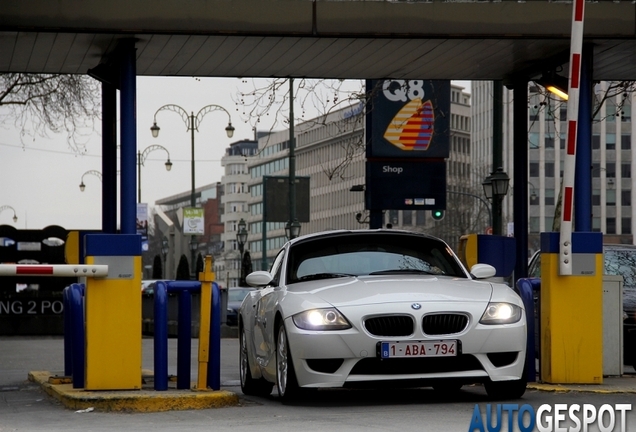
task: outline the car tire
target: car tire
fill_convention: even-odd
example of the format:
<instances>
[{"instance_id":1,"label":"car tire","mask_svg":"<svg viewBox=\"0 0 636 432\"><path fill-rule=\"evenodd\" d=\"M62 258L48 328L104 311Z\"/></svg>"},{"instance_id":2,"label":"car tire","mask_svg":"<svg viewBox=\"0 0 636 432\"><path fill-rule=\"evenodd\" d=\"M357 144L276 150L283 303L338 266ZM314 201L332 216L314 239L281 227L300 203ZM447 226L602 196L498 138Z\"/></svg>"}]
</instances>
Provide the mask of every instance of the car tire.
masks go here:
<instances>
[{"instance_id":1,"label":"car tire","mask_svg":"<svg viewBox=\"0 0 636 432\"><path fill-rule=\"evenodd\" d=\"M526 390L527 381L524 374L524 377L518 380L506 381L496 381L498 382L489 381L484 384L485 389L490 399L497 400L503 400L518 399L522 397Z\"/></svg>"},{"instance_id":2,"label":"car tire","mask_svg":"<svg viewBox=\"0 0 636 432\"><path fill-rule=\"evenodd\" d=\"M265 397L271 394L274 384L269 382L262 378L258 379L254 379L251 374L248 357L245 329L241 328L239 348L239 366L241 389L244 394L250 396L258 396Z\"/></svg>"},{"instance_id":3,"label":"car tire","mask_svg":"<svg viewBox=\"0 0 636 432\"><path fill-rule=\"evenodd\" d=\"M292 400L300 395L300 391L295 372L292 358L284 325L282 323L278 325L276 344L276 383L278 392L281 399L285 402Z\"/></svg>"}]
</instances>

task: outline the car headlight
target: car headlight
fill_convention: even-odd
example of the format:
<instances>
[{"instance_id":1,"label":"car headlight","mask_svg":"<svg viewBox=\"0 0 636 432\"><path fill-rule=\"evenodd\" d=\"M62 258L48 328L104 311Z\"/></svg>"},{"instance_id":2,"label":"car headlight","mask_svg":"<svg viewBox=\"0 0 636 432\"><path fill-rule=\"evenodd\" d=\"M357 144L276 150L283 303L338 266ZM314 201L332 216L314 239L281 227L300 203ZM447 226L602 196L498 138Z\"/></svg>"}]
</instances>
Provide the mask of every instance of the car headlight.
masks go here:
<instances>
[{"instance_id":1,"label":"car headlight","mask_svg":"<svg viewBox=\"0 0 636 432\"><path fill-rule=\"evenodd\" d=\"M342 314L336 308L326 308L324 309L314 309L305 311L292 316L292 319L294 323L298 328L306 330L339 330L351 328L350 324Z\"/></svg>"},{"instance_id":2,"label":"car headlight","mask_svg":"<svg viewBox=\"0 0 636 432\"><path fill-rule=\"evenodd\" d=\"M496 303L489 303L485 311L480 320L480 324L507 324L514 323L520 320L522 315L522 310L519 306L509 303L500 302Z\"/></svg>"}]
</instances>

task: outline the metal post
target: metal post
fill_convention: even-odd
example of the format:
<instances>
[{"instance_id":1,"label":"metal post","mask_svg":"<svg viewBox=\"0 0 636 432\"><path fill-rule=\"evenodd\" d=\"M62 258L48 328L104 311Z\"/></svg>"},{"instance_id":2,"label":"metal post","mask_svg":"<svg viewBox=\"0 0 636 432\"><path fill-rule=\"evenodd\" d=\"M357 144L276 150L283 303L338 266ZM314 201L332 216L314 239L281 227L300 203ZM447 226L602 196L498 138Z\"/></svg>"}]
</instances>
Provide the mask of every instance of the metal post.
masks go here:
<instances>
[{"instance_id":1,"label":"metal post","mask_svg":"<svg viewBox=\"0 0 636 432\"><path fill-rule=\"evenodd\" d=\"M289 79L290 86L289 90L290 98L290 114L289 163L289 223L292 224L296 219L296 204L295 171L295 147L294 124L294 104L293 81L293 77ZM291 238L294 235L290 235Z\"/></svg>"},{"instance_id":2,"label":"metal post","mask_svg":"<svg viewBox=\"0 0 636 432\"><path fill-rule=\"evenodd\" d=\"M528 158L527 139L528 122L527 101L528 83L526 79L519 79L513 83L513 116L514 120L513 143L514 152L513 175L513 183L515 187L513 199L513 204L516 257L516 263L514 273L514 279L527 278L528 248L528 190L527 186L528 176Z\"/></svg>"},{"instance_id":3,"label":"metal post","mask_svg":"<svg viewBox=\"0 0 636 432\"><path fill-rule=\"evenodd\" d=\"M102 172L103 176L102 189L102 231L106 234L115 234L117 231L117 117L117 90L114 85L102 81Z\"/></svg>"},{"instance_id":4,"label":"metal post","mask_svg":"<svg viewBox=\"0 0 636 432\"><path fill-rule=\"evenodd\" d=\"M120 103L120 126L121 144L120 151L121 155L120 200L121 205L120 210L120 230L122 234L136 234L136 215L135 184L135 155L137 146L136 137L136 62L134 40L126 40L122 50L120 74L121 78Z\"/></svg>"},{"instance_id":5,"label":"metal post","mask_svg":"<svg viewBox=\"0 0 636 432\"><path fill-rule=\"evenodd\" d=\"M191 207L195 208L196 204L195 193L195 117L193 112L191 112L190 119L191 143ZM195 279L197 278L196 272L195 251L193 247L189 246L191 250L191 263L192 273ZM194 235L192 235L191 243L193 243Z\"/></svg>"},{"instance_id":6,"label":"metal post","mask_svg":"<svg viewBox=\"0 0 636 432\"><path fill-rule=\"evenodd\" d=\"M493 172L498 168L503 166L503 83L501 80L493 81L493 156ZM492 202L493 224L493 235L502 235L502 197L493 196Z\"/></svg>"}]
</instances>

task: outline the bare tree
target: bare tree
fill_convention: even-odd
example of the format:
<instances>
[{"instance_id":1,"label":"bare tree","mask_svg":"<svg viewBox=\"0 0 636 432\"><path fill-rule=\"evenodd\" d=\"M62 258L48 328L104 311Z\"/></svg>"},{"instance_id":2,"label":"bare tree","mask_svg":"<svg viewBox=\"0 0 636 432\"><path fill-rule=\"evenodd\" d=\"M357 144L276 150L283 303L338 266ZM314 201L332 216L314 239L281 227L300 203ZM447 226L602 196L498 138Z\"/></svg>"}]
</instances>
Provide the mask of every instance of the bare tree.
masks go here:
<instances>
[{"instance_id":1,"label":"bare tree","mask_svg":"<svg viewBox=\"0 0 636 432\"><path fill-rule=\"evenodd\" d=\"M6 107L0 113L0 124L12 121L21 131L22 137L38 135L44 137L50 132L67 134L67 142L72 150L79 153L83 152L89 135L95 131L95 123L101 117L101 87L97 81L85 75L40 74L6 73L0 75L0 107Z\"/></svg>"}]
</instances>

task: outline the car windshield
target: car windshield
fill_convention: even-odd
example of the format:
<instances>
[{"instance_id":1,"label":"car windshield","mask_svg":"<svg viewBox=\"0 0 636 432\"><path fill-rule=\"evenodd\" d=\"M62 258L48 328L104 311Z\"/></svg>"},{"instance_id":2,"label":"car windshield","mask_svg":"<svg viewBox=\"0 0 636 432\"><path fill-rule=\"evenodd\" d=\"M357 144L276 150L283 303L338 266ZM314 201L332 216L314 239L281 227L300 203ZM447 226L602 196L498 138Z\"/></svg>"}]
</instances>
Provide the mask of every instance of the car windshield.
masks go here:
<instances>
[{"instance_id":1,"label":"car windshield","mask_svg":"<svg viewBox=\"0 0 636 432\"><path fill-rule=\"evenodd\" d=\"M231 302L242 302L245 297L252 289L246 288L230 288L228 291L228 301Z\"/></svg>"},{"instance_id":2,"label":"car windshield","mask_svg":"<svg viewBox=\"0 0 636 432\"><path fill-rule=\"evenodd\" d=\"M420 274L443 275L455 277L467 277L460 265L446 244L437 239L409 234L370 233L366 234L348 234L312 239L292 245L287 270L288 284L308 280L367 275L390 274Z\"/></svg>"}]
</instances>

